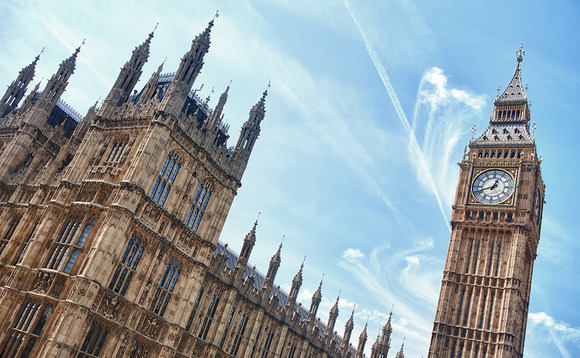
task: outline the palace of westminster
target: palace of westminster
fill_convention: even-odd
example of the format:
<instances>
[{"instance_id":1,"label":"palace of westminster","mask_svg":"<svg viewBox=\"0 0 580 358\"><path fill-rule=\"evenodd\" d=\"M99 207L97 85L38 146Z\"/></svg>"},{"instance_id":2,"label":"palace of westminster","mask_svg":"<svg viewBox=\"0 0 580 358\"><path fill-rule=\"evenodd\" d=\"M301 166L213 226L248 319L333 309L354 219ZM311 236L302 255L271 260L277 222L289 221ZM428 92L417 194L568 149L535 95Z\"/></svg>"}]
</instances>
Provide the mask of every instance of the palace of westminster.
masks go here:
<instances>
[{"instance_id":1,"label":"palace of westminster","mask_svg":"<svg viewBox=\"0 0 580 358\"><path fill-rule=\"evenodd\" d=\"M212 22L195 38L175 73L162 73L162 64L139 93L134 88L148 59L153 33L133 51L101 106L90 108L84 119L60 99L74 70L80 47L62 63L41 92L37 86L27 94L39 57L21 70L0 101L0 328L0 357L277 357L284 358L363 357L368 333L365 325L356 345L350 343L354 324L352 312L341 334L337 333L338 297L325 322L318 317L322 282L315 291L308 309L296 301L302 282L302 265L292 281L288 294L274 281L281 262L281 244L263 276L248 262L256 239L257 220L245 238L239 255L218 240L264 120L267 89L251 109L235 146L228 147L228 128L223 119L229 86L212 109L191 90L210 46ZM496 98L488 129L479 137L471 140L462 161L451 222L452 230L428 357L522 357L533 267L539 237L544 190L534 138L530 133L530 111L519 73L523 54L520 49L515 73L504 93ZM391 315L371 348L371 358L386 358L391 345ZM395 358L404 358L402 345Z\"/></svg>"}]
</instances>

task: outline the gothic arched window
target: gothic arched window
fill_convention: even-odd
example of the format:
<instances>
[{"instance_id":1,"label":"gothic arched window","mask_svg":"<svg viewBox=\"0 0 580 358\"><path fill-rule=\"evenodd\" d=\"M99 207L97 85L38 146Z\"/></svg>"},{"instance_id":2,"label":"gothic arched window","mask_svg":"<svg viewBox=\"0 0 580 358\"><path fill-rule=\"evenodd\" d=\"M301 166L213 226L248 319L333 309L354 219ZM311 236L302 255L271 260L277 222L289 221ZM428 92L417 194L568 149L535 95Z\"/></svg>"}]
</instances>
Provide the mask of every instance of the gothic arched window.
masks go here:
<instances>
[{"instance_id":1,"label":"gothic arched window","mask_svg":"<svg viewBox=\"0 0 580 358\"><path fill-rule=\"evenodd\" d=\"M206 180L199 186L192 205L185 220L185 224L196 233L206 209L212 193L212 185L210 181Z\"/></svg>"},{"instance_id":2,"label":"gothic arched window","mask_svg":"<svg viewBox=\"0 0 580 358\"><path fill-rule=\"evenodd\" d=\"M62 272L70 273L77 259L96 220L96 215L91 215L85 220L82 215L76 215L71 217L61 234L57 242L53 246L51 254L45 267L49 269L59 270L66 258L67 262Z\"/></svg>"},{"instance_id":3,"label":"gothic arched window","mask_svg":"<svg viewBox=\"0 0 580 358\"><path fill-rule=\"evenodd\" d=\"M7 246L11 239L13 235L15 230L19 223L19 219L17 216L8 227L8 229L2 237L0 241L0 257Z\"/></svg>"},{"instance_id":4,"label":"gothic arched window","mask_svg":"<svg viewBox=\"0 0 580 358\"><path fill-rule=\"evenodd\" d=\"M82 358L99 357L102 348L104 344L108 334L108 329L101 324L93 321L86 335L77 358Z\"/></svg>"},{"instance_id":5,"label":"gothic arched window","mask_svg":"<svg viewBox=\"0 0 580 358\"><path fill-rule=\"evenodd\" d=\"M127 148L129 141L129 135L124 135L117 139L113 145L104 163L106 165L112 166L116 166L121 160Z\"/></svg>"},{"instance_id":6,"label":"gothic arched window","mask_svg":"<svg viewBox=\"0 0 580 358\"><path fill-rule=\"evenodd\" d=\"M171 185L172 185L180 168L180 163L181 159L178 154L174 152L170 152L167 156L158 175L158 176L150 194L150 198L161 206L163 206L171 189Z\"/></svg>"},{"instance_id":7,"label":"gothic arched window","mask_svg":"<svg viewBox=\"0 0 580 358\"><path fill-rule=\"evenodd\" d=\"M147 242L141 237L143 236L134 232L127 244L108 288L121 295L124 296L133 276L137 266L144 251Z\"/></svg>"},{"instance_id":8,"label":"gothic arched window","mask_svg":"<svg viewBox=\"0 0 580 358\"><path fill-rule=\"evenodd\" d=\"M182 266L180 262L171 256L167 264L152 302L150 310L159 315L163 316L179 276Z\"/></svg>"},{"instance_id":9,"label":"gothic arched window","mask_svg":"<svg viewBox=\"0 0 580 358\"><path fill-rule=\"evenodd\" d=\"M0 353L0 357L15 357L28 358L36 342L39 338L40 334L52 311L52 306L47 306L41 311L42 306L41 302L29 301L23 305L23 309L15 320L16 324L10 329L10 334Z\"/></svg>"}]
</instances>

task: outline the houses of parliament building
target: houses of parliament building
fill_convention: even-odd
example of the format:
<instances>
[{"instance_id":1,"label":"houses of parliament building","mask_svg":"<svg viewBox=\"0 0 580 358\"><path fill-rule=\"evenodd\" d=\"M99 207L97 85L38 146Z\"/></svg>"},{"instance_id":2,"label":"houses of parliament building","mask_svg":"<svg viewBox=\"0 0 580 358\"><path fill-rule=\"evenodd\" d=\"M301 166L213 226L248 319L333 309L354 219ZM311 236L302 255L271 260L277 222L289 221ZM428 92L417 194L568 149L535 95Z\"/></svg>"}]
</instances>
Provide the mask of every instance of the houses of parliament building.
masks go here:
<instances>
[{"instance_id":1,"label":"houses of parliament building","mask_svg":"<svg viewBox=\"0 0 580 358\"><path fill-rule=\"evenodd\" d=\"M240 254L236 254L218 239L260 131L265 114L266 90L251 109L235 146L227 147L228 129L222 118L228 95L228 86L213 110L191 90L209 48L213 21L194 39L175 73L162 74L162 64L139 93L134 89L149 55L153 33L133 51L99 110L94 105L83 118L60 99L74 70L80 47L60 65L41 92L38 85L26 96L27 87L33 78L39 56L19 74L0 101L0 327L0 358L24 357L284 357L363 357L367 336L366 326L355 345L351 344L353 313L341 334L337 334L338 298L324 322L316 314L322 298L321 285L316 290L308 309L296 301L302 284L302 265L292 281L290 293L283 292L275 280L281 261L281 246L274 255L264 276L248 263L256 240L257 221L244 239ZM387 357L392 329L390 317L372 348L372 357ZM403 358L403 346L396 357Z\"/></svg>"},{"instance_id":2,"label":"houses of parliament building","mask_svg":"<svg viewBox=\"0 0 580 358\"><path fill-rule=\"evenodd\" d=\"M212 109L191 90L209 49L213 19L184 55L176 72L167 74L162 64L139 93L134 88L148 59L153 33L133 51L101 106L92 106L83 118L60 99L75 69L79 48L63 62L41 91L38 85L27 94L39 57L21 70L0 101L0 328L0 357L208 357L293 358L363 358L368 335L366 325L354 345L352 312L343 330L336 326L339 298L324 321L316 315L322 298L322 281L307 308L296 301L302 284L302 265L293 279L288 293L281 290L275 278L281 262L281 244L263 276L249 262L256 239L257 220L244 239L240 253L235 253L218 239L264 121L267 89L251 109L234 147L227 146L229 136L223 113L229 86ZM472 139L460 165L459 181L452 216L452 230L428 357L511 358L522 357L533 266L539 239L544 190L526 95L521 86L520 66L523 52L519 51L516 73L503 94L496 99L488 129L478 138ZM371 348L371 358L386 358L391 345L391 315ZM404 358L403 345L394 356Z\"/></svg>"}]
</instances>

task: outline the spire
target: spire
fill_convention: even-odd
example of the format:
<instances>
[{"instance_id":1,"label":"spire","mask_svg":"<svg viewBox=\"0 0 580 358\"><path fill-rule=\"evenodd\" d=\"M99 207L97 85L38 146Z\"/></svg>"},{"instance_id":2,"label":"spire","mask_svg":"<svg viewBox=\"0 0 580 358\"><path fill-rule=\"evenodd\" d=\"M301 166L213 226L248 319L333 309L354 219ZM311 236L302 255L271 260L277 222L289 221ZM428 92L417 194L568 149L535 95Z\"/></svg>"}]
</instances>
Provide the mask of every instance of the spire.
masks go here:
<instances>
[{"instance_id":1,"label":"spire","mask_svg":"<svg viewBox=\"0 0 580 358\"><path fill-rule=\"evenodd\" d=\"M208 125L207 125L209 129L213 131L217 131L221 122L223 115L222 117L223 110L228 98L228 94L231 84L231 80L230 83L220 97L218 103L207 121Z\"/></svg>"},{"instance_id":2,"label":"spire","mask_svg":"<svg viewBox=\"0 0 580 358\"><path fill-rule=\"evenodd\" d=\"M32 109L32 113L30 118L30 122L39 126L45 122L68 85L68 81L74 72L76 64L76 60L81 48L85 41L83 40L82 44L78 47L72 55L61 63L57 71L49 80L46 86L35 103Z\"/></svg>"},{"instance_id":3,"label":"spire","mask_svg":"<svg viewBox=\"0 0 580 358\"><path fill-rule=\"evenodd\" d=\"M100 112L100 115L104 117L109 117L113 112L116 107L121 105L129 99L136 84L139 80L142 73L142 68L149 58L151 41L154 35L154 32L157 26L156 24L155 29L150 33L145 41L134 49L130 58L121 69L116 81L102 105Z\"/></svg>"},{"instance_id":4,"label":"spire","mask_svg":"<svg viewBox=\"0 0 580 358\"><path fill-rule=\"evenodd\" d=\"M159 65L157 70L151 77L140 95L138 103L143 103L147 102L153 98L157 93L158 81L164 66L165 60Z\"/></svg>"},{"instance_id":5,"label":"spire","mask_svg":"<svg viewBox=\"0 0 580 358\"><path fill-rule=\"evenodd\" d=\"M329 313L329 317L325 332L325 334L326 344L329 345L332 339L334 331L334 327L339 313L339 308L340 290L339 293L334 304Z\"/></svg>"},{"instance_id":6,"label":"spire","mask_svg":"<svg viewBox=\"0 0 580 358\"><path fill-rule=\"evenodd\" d=\"M368 337L367 333L368 319L367 317L367 323L366 321L365 326L359 337L359 341L357 349L355 356L355 358L362 358L364 355L364 348Z\"/></svg>"},{"instance_id":7,"label":"spire","mask_svg":"<svg viewBox=\"0 0 580 358\"><path fill-rule=\"evenodd\" d=\"M395 358L404 358L404 351L403 353L404 345L404 340L403 338L403 342L400 349Z\"/></svg>"},{"instance_id":8,"label":"spire","mask_svg":"<svg viewBox=\"0 0 580 358\"><path fill-rule=\"evenodd\" d=\"M243 158L247 161L255 143L255 142L259 135L261 130L260 125L265 116L265 101L268 93L269 83L261 98L253 107L250 112L249 117L242 127L240 136L234 150L239 155L243 155Z\"/></svg>"},{"instance_id":9,"label":"spire","mask_svg":"<svg viewBox=\"0 0 580 358\"><path fill-rule=\"evenodd\" d=\"M474 146L481 146L505 144L514 145L526 145L533 144L533 140L529 132L530 108L525 90L522 86L521 69L521 65L524 53L522 45L517 53L517 63L515 72L509 84L502 94L497 97L494 103L493 113L490 119L490 125L480 137L470 141L470 148Z\"/></svg>"},{"instance_id":10,"label":"spire","mask_svg":"<svg viewBox=\"0 0 580 358\"><path fill-rule=\"evenodd\" d=\"M495 102L517 102L526 100L527 96L522 85L521 72L521 64L523 60L523 55L525 55L525 51L523 51L523 45L521 45L519 51L517 51L517 64L516 69L512 78L506 89L504 91Z\"/></svg>"},{"instance_id":11,"label":"spire","mask_svg":"<svg viewBox=\"0 0 580 358\"><path fill-rule=\"evenodd\" d=\"M392 317L392 310L391 310L388 321L382 329L382 333L378 336L376 341L373 345L371 354L371 358L386 357L390 348L391 337L392 329L391 323Z\"/></svg>"},{"instance_id":12,"label":"spire","mask_svg":"<svg viewBox=\"0 0 580 358\"><path fill-rule=\"evenodd\" d=\"M179 67L166 93L163 98L162 104L163 110L176 116L183 111L185 101L192 87L195 80L199 74L204 63L204 55L209 51L211 30L214 24L214 18L209 23L205 30L192 41L191 49L186 53L182 59Z\"/></svg>"},{"instance_id":13,"label":"spire","mask_svg":"<svg viewBox=\"0 0 580 358\"><path fill-rule=\"evenodd\" d=\"M256 240L256 230L258 222L257 218L250 232L246 236L239 256L234 270L239 270L243 271L247 265L251 252L255 244Z\"/></svg>"},{"instance_id":14,"label":"spire","mask_svg":"<svg viewBox=\"0 0 580 358\"><path fill-rule=\"evenodd\" d=\"M32 63L22 69L19 73L18 77L11 84L0 101L0 118L1 118L12 112L17 108L18 104L25 94L28 85L32 80L34 78L36 65L44 49L44 47L41 52L35 58Z\"/></svg>"},{"instance_id":15,"label":"spire","mask_svg":"<svg viewBox=\"0 0 580 358\"><path fill-rule=\"evenodd\" d=\"M340 349L343 356L345 356L348 349L350 345L350 339L354 325L354 312L356 305L354 306L350 317L347 321L345 325L345 329L341 343Z\"/></svg>"},{"instance_id":16,"label":"spire","mask_svg":"<svg viewBox=\"0 0 580 358\"><path fill-rule=\"evenodd\" d=\"M305 256L298 272L294 277L292 281L292 285L286 302L286 307L290 309L290 311L292 311L294 307L300 288L303 282L303 278L302 273L303 271Z\"/></svg>"},{"instance_id":17,"label":"spire","mask_svg":"<svg viewBox=\"0 0 580 358\"><path fill-rule=\"evenodd\" d=\"M262 288L263 290L267 290L271 288L281 262L281 250L284 238L283 238L276 253L274 255L270 261L270 263Z\"/></svg>"}]
</instances>

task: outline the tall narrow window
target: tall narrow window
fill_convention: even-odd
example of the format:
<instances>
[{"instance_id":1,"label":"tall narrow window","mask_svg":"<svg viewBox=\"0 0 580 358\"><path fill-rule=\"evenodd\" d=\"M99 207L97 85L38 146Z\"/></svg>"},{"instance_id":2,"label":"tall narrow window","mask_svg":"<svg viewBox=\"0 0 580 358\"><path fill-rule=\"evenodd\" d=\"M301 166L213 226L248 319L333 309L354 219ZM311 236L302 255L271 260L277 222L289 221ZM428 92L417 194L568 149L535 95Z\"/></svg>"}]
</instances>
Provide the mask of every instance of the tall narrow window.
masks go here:
<instances>
[{"instance_id":1,"label":"tall narrow window","mask_svg":"<svg viewBox=\"0 0 580 358\"><path fill-rule=\"evenodd\" d=\"M463 325L466 326L467 326L468 321L469 317L470 306L472 298L473 291L470 291L469 295L465 312L465 316Z\"/></svg>"},{"instance_id":2,"label":"tall narrow window","mask_svg":"<svg viewBox=\"0 0 580 358\"><path fill-rule=\"evenodd\" d=\"M241 319L236 332L233 345L230 354L234 355L232 356L237 356L238 351L247 325L248 317L249 315L247 311L245 311Z\"/></svg>"},{"instance_id":3,"label":"tall narrow window","mask_svg":"<svg viewBox=\"0 0 580 358\"><path fill-rule=\"evenodd\" d=\"M20 251L19 255L14 259L12 264L15 265L19 262L24 252L25 252L29 242L35 231L38 225L38 221L30 232Z\"/></svg>"},{"instance_id":4,"label":"tall narrow window","mask_svg":"<svg viewBox=\"0 0 580 358\"><path fill-rule=\"evenodd\" d=\"M70 219L62 232L57 242L53 246L50 257L45 267L49 269L59 270L61 267L63 262L66 262L63 272L70 273L78 257L95 222L96 216L94 215L89 216L85 221L81 215L76 215Z\"/></svg>"},{"instance_id":5,"label":"tall narrow window","mask_svg":"<svg viewBox=\"0 0 580 358\"><path fill-rule=\"evenodd\" d=\"M259 341L262 330L262 323L260 323L260 325L258 329L258 331L254 340L254 344L252 348L252 350L250 354L250 358L253 358L254 356L255 351Z\"/></svg>"},{"instance_id":6,"label":"tall narrow window","mask_svg":"<svg viewBox=\"0 0 580 358\"><path fill-rule=\"evenodd\" d=\"M108 288L123 296L124 296L133 276L137 266L144 251L147 242L142 237L142 235L135 232L133 232L130 239L127 244Z\"/></svg>"},{"instance_id":7,"label":"tall narrow window","mask_svg":"<svg viewBox=\"0 0 580 358\"><path fill-rule=\"evenodd\" d=\"M464 299L465 295L465 289L463 289L461 299L459 308L458 312L457 325L459 325L461 321L461 315L463 304Z\"/></svg>"},{"instance_id":8,"label":"tall narrow window","mask_svg":"<svg viewBox=\"0 0 580 358\"><path fill-rule=\"evenodd\" d=\"M495 242L493 240L491 243L491 247L489 259L489 262L487 275L489 276L491 273L492 264L493 258L494 246Z\"/></svg>"},{"instance_id":9,"label":"tall narrow window","mask_svg":"<svg viewBox=\"0 0 580 358\"><path fill-rule=\"evenodd\" d=\"M484 317L485 310L486 306L487 292L484 293L483 301L481 307L481 313L479 327L481 329L483 325Z\"/></svg>"},{"instance_id":10,"label":"tall narrow window","mask_svg":"<svg viewBox=\"0 0 580 358\"><path fill-rule=\"evenodd\" d=\"M477 244L476 251L474 259L473 272L471 273L475 274L476 273L478 260L479 251L481 240L478 240Z\"/></svg>"},{"instance_id":11,"label":"tall narrow window","mask_svg":"<svg viewBox=\"0 0 580 358\"><path fill-rule=\"evenodd\" d=\"M499 242L498 249L497 257L496 262L495 276L498 276L500 261L501 248L501 244L503 243Z\"/></svg>"},{"instance_id":12,"label":"tall narrow window","mask_svg":"<svg viewBox=\"0 0 580 358\"><path fill-rule=\"evenodd\" d=\"M494 305L494 292L492 291L491 295L489 313L488 315L487 330L489 330L491 326L491 321Z\"/></svg>"},{"instance_id":13,"label":"tall narrow window","mask_svg":"<svg viewBox=\"0 0 580 358\"><path fill-rule=\"evenodd\" d=\"M175 152L170 152L167 156L158 175L158 176L150 194L150 198L161 206L163 206L171 189L171 187L179 171L180 167L180 163L181 159Z\"/></svg>"},{"instance_id":14,"label":"tall narrow window","mask_svg":"<svg viewBox=\"0 0 580 358\"><path fill-rule=\"evenodd\" d=\"M203 282L195 302L191 313L186 326L186 331L190 331L195 315L196 312L204 292L205 286L205 282Z\"/></svg>"},{"instance_id":15,"label":"tall narrow window","mask_svg":"<svg viewBox=\"0 0 580 358\"><path fill-rule=\"evenodd\" d=\"M116 166L121 160L127 148L129 140L129 135L125 135L120 138L116 140L111 149L104 163L106 165L112 166Z\"/></svg>"},{"instance_id":16,"label":"tall narrow window","mask_svg":"<svg viewBox=\"0 0 580 358\"><path fill-rule=\"evenodd\" d=\"M10 225L10 226L5 234L0 241L0 257L8 244L19 222L19 219L14 219Z\"/></svg>"},{"instance_id":17,"label":"tall narrow window","mask_svg":"<svg viewBox=\"0 0 580 358\"><path fill-rule=\"evenodd\" d=\"M191 206L185 221L185 225L187 226L196 233L199 226L211 196L212 185L210 181L206 180L199 186L196 194L194 198L194 202Z\"/></svg>"},{"instance_id":18,"label":"tall narrow window","mask_svg":"<svg viewBox=\"0 0 580 358\"><path fill-rule=\"evenodd\" d=\"M167 264L163 274L151 305L150 310L159 315L163 316L179 276L181 268L181 263L172 256Z\"/></svg>"},{"instance_id":19,"label":"tall narrow window","mask_svg":"<svg viewBox=\"0 0 580 358\"><path fill-rule=\"evenodd\" d=\"M9 337L2 349L0 353L0 357L18 357L25 358L29 357L32 350L41 333L42 329L46 323L52 311L52 306L46 306L40 315L42 303L29 301L24 306L24 308L16 321L15 325L11 328Z\"/></svg>"},{"instance_id":20,"label":"tall narrow window","mask_svg":"<svg viewBox=\"0 0 580 358\"><path fill-rule=\"evenodd\" d=\"M220 343L220 349L222 349L229 332L229 329L231 325L237 305L237 303L234 303L227 322L226 325L222 339Z\"/></svg>"},{"instance_id":21,"label":"tall narrow window","mask_svg":"<svg viewBox=\"0 0 580 358\"><path fill-rule=\"evenodd\" d=\"M79 352L76 358L88 358L99 357L102 348L104 344L108 334L108 329L99 323L93 322L90 327L86 335Z\"/></svg>"},{"instance_id":22,"label":"tall narrow window","mask_svg":"<svg viewBox=\"0 0 580 358\"><path fill-rule=\"evenodd\" d=\"M217 290L215 290L207 310L206 315L199 334L199 338L206 340L207 336L215 315L220 299L222 293Z\"/></svg>"},{"instance_id":23,"label":"tall narrow window","mask_svg":"<svg viewBox=\"0 0 580 358\"><path fill-rule=\"evenodd\" d=\"M470 246L468 258L466 270L466 271L464 272L469 273L469 269L471 260L473 245L473 239L471 239L470 242Z\"/></svg>"},{"instance_id":24,"label":"tall narrow window","mask_svg":"<svg viewBox=\"0 0 580 358\"><path fill-rule=\"evenodd\" d=\"M270 348L274 335L275 330L272 327L269 331L264 344L263 351L261 358L267 358L269 353Z\"/></svg>"}]
</instances>

